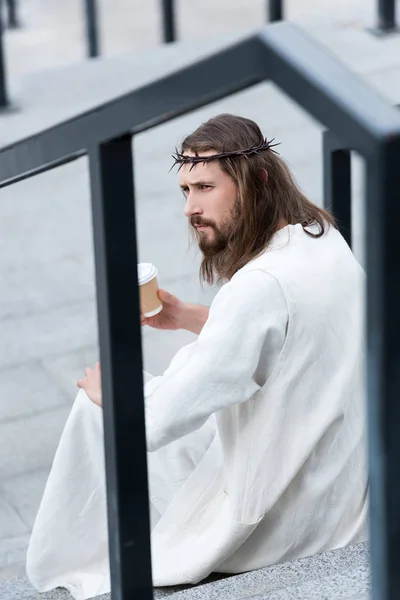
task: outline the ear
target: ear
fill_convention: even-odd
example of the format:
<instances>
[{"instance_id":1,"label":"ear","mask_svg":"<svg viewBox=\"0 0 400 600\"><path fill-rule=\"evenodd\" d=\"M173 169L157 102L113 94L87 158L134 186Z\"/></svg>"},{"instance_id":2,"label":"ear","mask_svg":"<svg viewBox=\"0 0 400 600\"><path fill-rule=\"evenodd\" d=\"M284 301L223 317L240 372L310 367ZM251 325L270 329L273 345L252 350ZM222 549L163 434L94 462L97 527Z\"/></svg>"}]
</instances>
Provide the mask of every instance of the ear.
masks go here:
<instances>
[{"instance_id":1,"label":"ear","mask_svg":"<svg viewBox=\"0 0 400 600\"><path fill-rule=\"evenodd\" d=\"M267 183L268 181L269 176L268 175L268 171L266 169L262 168L261 170L260 168L260 174L262 179L264 183Z\"/></svg>"}]
</instances>

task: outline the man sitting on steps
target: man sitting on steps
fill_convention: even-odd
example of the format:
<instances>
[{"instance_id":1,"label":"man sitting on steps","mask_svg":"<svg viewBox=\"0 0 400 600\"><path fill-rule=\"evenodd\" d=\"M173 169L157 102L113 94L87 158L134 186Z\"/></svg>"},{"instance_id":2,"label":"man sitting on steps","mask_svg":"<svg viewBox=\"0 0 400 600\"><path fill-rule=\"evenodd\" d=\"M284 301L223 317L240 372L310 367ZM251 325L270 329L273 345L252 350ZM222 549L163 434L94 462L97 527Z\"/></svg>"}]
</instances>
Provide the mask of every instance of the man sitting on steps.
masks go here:
<instances>
[{"instance_id":1,"label":"man sitting on steps","mask_svg":"<svg viewBox=\"0 0 400 600\"><path fill-rule=\"evenodd\" d=\"M210 308L186 304L162 290L163 312L141 322L159 329L189 329L199 337L179 351L162 377L146 376L145 399L151 521L153 580L156 587L198 582L213 572L240 573L364 540L367 511L367 478L365 460L363 271L337 229L333 216L310 202L297 187L288 168L254 122L230 115L220 115L208 121L187 137L175 157L185 201L185 213L202 253L201 274L205 281L223 283ZM77 600L109 591L109 580L103 450L101 378L99 364L78 382L79 392L61 439L34 527L28 553L27 573L34 586L43 591L59 586L68 588ZM135 471L135 457L125 457L132 462L132 478Z\"/></svg>"}]
</instances>

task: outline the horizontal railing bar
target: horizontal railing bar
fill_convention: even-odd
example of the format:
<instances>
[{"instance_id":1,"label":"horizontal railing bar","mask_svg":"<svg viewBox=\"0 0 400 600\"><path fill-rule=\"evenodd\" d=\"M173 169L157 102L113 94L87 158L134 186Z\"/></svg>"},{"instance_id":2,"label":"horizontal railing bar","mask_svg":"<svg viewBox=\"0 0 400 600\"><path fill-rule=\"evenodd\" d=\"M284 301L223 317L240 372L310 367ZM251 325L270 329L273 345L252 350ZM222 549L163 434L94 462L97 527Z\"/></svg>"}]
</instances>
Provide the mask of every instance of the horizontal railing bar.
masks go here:
<instances>
[{"instance_id":1,"label":"horizontal railing bar","mask_svg":"<svg viewBox=\"0 0 400 600\"><path fill-rule=\"evenodd\" d=\"M63 165L74 161L84 156L88 153L86 150L83 150L70 155L62 157L58 160L43 165L37 168L32 171L25 172L19 175L12 178L6 180L0 181L0 189L19 182L30 178L33 176L38 175Z\"/></svg>"},{"instance_id":2,"label":"horizontal railing bar","mask_svg":"<svg viewBox=\"0 0 400 600\"><path fill-rule=\"evenodd\" d=\"M324 132L324 137L329 139L329 146L332 152L342 150L347 150L352 151L357 149L351 147L350 143L345 143L336 135L329 129ZM400 105L398 104L394 107L399 111Z\"/></svg>"},{"instance_id":3,"label":"horizontal railing bar","mask_svg":"<svg viewBox=\"0 0 400 600\"><path fill-rule=\"evenodd\" d=\"M400 131L400 116L396 108L392 107L372 88L352 72L332 54L328 50L317 44L299 29L287 23L277 23L264 28L259 35L266 50L263 63L265 76L276 84L302 107L349 146L365 155L372 150L377 139L385 139Z\"/></svg>"},{"instance_id":4,"label":"horizontal railing bar","mask_svg":"<svg viewBox=\"0 0 400 600\"><path fill-rule=\"evenodd\" d=\"M332 152L340 150L350 150L352 149L343 144L343 142L335 135L330 130L326 130L324 133L324 137L328 139L329 139L329 147L331 151Z\"/></svg>"},{"instance_id":5,"label":"horizontal railing bar","mask_svg":"<svg viewBox=\"0 0 400 600\"><path fill-rule=\"evenodd\" d=\"M31 176L44 164L50 164L100 143L129 133L136 134L150 128L254 85L263 80L258 59L260 55L255 37L253 36L183 69L116 99L99 107L0 150L0 179L15 179L24 172L31 172Z\"/></svg>"},{"instance_id":6,"label":"horizontal railing bar","mask_svg":"<svg viewBox=\"0 0 400 600\"><path fill-rule=\"evenodd\" d=\"M400 118L397 110L387 105L384 100L365 83L357 78L343 65L306 35L291 24L278 23L265 27L262 31L213 54L176 72L65 122L0 150L0 180L15 180L24 173L36 174L44 165L61 164L66 157L80 153L93 145L129 133L137 133L160 124L267 79L271 80L347 144L366 156L375 139L388 137L400 130Z\"/></svg>"}]
</instances>

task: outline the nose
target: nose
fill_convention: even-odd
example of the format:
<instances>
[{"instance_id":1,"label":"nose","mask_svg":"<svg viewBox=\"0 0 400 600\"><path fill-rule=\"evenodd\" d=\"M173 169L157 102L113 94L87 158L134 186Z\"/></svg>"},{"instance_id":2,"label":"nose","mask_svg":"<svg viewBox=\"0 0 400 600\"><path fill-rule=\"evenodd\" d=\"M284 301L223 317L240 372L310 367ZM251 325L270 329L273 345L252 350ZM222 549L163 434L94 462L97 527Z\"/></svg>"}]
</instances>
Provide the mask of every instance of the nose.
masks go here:
<instances>
[{"instance_id":1,"label":"nose","mask_svg":"<svg viewBox=\"0 0 400 600\"><path fill-rule=\"evenodd\" d=\"M184 209L184 215L188 218L189 218L194 215L203 213L203 210L200 205L196 198L196 195L191 192L188 192L186 199L186 203Z\"/></svg>"}]
</instances>

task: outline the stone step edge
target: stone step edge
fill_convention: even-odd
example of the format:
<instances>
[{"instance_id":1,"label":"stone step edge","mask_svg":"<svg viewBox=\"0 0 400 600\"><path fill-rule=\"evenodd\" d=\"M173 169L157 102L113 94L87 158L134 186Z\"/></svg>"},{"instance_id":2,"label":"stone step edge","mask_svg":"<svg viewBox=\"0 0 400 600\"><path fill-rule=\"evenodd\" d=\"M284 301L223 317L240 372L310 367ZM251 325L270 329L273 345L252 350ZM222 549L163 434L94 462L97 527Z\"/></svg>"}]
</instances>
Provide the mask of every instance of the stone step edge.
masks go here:
<instances>
[{"instance_id":1,"label":"stone step edge","mask_svg":"<svg viewBox=\"0 0 400 600\"><path fill-rule=\"evenodd\" d=\"M314 582L317 590L319 580L332 578L336 576L356 573L363 575L361 586L365 585L365 572L369 570L369 545L365 542L305 558L242 574L220 578L194 586L183 586L171 588L155 588L154 593L154 600L159 600L166 598L173 600L217 600L221 599L237 600L255 598L263 598L267 599L278 590L292 589L301 589ZM6 581L0 581L0 598L6 600L72 600L67 590L59 589L40 594L31 586L27 579L22 578ZM110 600L110 594L98 596L93 600ZM292 599L304 599L305 595L297 596L290 595ZM358 589L356 598L360 598ZM365 586L365 593L369 590Z\"/></svg>"}]
</instances>

